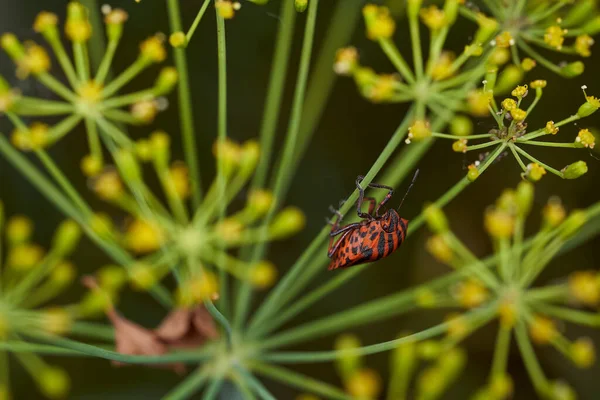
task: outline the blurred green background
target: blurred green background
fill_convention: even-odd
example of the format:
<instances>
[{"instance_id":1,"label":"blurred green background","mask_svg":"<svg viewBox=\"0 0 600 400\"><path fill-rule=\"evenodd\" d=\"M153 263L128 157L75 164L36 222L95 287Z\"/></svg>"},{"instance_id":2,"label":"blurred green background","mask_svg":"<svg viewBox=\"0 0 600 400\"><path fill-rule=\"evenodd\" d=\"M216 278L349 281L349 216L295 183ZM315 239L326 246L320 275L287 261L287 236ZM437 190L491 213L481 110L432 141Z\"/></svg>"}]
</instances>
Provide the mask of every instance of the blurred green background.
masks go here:
<instances>
[{"instance_id":1,"label":"blurred green background","mask_svg":"<svg viewBox=\"0 0 600 400\"><path fill-rule=\"evenodd\" d=\"M294 238L273 246L269 257L284 272L323 225L330 203L335 205L353 191L356 176L367 172L406 111L407 105L375 105L363 100L350 79L338 79L311 145L295 175L287 203L297 205L305 211L308 223L305 230ZM280 0L273 0L265 7L246 2L235 18L227 22L229 89L229 136L240 141L256 137L259 130L278 19ZM424 251L424 241L429 233L424 229L405 243L401 251L369 268L357 278L307 311L286 326L325 316L440 275L447 271ZM79 399L157 399L182 378L169 371L138 367L114 368L105 360L54 358L51 362L67 367L74 382L70 398ZM189 66L204 187L212 179L214 168L211 147L216 135L217 96L216 79L216 40L214 15L208 11L188 48ZM506 157L460 195L446 210L456 232L479 255L490 254L491 246L482 228L482 212L506 187L513 187L520 181L520 169L511 157ZM589 150L548 149L535 150L532 154L558 168L582 158L589 164L589 173L576 181L563 181L549 174L537 184L536 201L539 210L550 195L560 195L568 209L588 206L599 199L600 160ZM573 113L584 100L579 86L587 84L589 94L600 95L600 80L597 73L600 59L597 53L586 61L587 72L575 79L565 80L538 66L525 79L547 79L549 83L535 113L528 119L530 126L543 126L547 120L559 120ZM437 142L418 166L421 172L418 182L403 208L402 215L408 219L417 214L426 201L435 199L466 173L466 166L477 158L477 154L460 155L452 152L448 141ZM0 158L0 196L10 214L25 213L36 222L36 240L47 245L54 228L64 217L4 160ZM114 65L114 71L122 71L136 58L140 41L157 32L168 32L165 2L157 0L122 0L109 2L111 6L124 8L130 16ZM54 11L63 22L67 0L0 0L0 33L14 32L23 40L42 41L31 29L36 14L42 10ZM468 368L446 398L465 398L484 382L489 370L495 337L495 327L488 326L466 342L469 353ZM576 388L582 399L597 399L600 392L599 367L578 371L553 349L540 349L537 353L549 378L564 378ZM92 195L78 166L86 150L85 134L81 127L49 152L96 209L120 215ZM388 340L402 331L423 329L440 321L445 313L428 310L353 330L367 344ZM544 283L565 276L572 270L598 268L597 239L555 260L538 281ZM163 316L162 311L147 295L127 292L122 298L119 308L125 316L147 326L155 325ZM169 110L160 114L152 126L130 129L131 137L141 137L160 127L173 135L174 151L181 159L176 98L172 93ZM362 63L372 66L377 72L393 72L392 67L378 47L364 38L363 25L360 21L351 41L359 50ZM109 262L108 258L88 241L83 241L74 259L81 274L89 273ZM12 63L4 53L0 55L0 73L29 96L52 97L48 90L30 79L23 81L16 80ZM515 381L516 399L535 398L528 376L514 348L509 369ZM32 399L40 397L29 377L14 363L10 365L16 399ZM474 25L462 19L453 29L447 47L459 51L469 39ZM337 0L322 0L317 30L317 50L325 33L330 27L330 18ZM317 364L298 367L302 372L339 385L339 380L331 364ZM153 67L129 84L127 90L137 90L150 86L160 67ZM202 0L181 0L184 26L189 26ZM597 114L577 125L562 128L560 134L573 139L579 126L599 128L600 120ZM368 357L368 365L387 375L388 354ZM568 337L590 336L600 343L598 331L568 325ZM404 53L410 51L406 27L399 23L396 42ZM269 381L276 398L293 399L295 392ZM280 146L292 93L288 90L284 104L280 135L276 145ZM312 350L331 348L334 338L330 336L309 344ZM299 16L293 55L298 58L304 16ZM75 284L73 290L62 297L65 303L76 301L84 290ZM491 119L476 120L477 133L483 133L493 127ZM0 117L0 133L7 135L13 130L6 118ZM292 62L288 82L292 89L297 62ZM528 226L536 230L539 219L535 210ZM339 0L349 5L367 3L359 0ZM319 278L321 282L332 277L325 269ZM560 61L560 55L550 54L553 60Z\"/></svg>"}]
</instances>

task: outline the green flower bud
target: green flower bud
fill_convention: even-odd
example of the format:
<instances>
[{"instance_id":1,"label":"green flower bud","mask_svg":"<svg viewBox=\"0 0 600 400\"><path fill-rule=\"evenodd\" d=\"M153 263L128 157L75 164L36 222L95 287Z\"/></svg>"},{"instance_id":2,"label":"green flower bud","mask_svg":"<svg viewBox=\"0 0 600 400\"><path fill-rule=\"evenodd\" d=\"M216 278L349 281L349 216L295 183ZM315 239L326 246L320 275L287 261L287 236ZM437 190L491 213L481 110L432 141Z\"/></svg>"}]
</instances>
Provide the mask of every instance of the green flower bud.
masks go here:
<instances>
[{"instance_id":1,"label":"green flower bud","mask_svg":"<svg viewBox=\"0 0 600 400\"><path fill-rule=\"evenodd\" d=\"M407 14L409 18L418 18L418 17L422 3L422 0L407 0Z\"/></svg>"},{"instance_id":2,"label":"green flower bud","mask_svg":"<svg viewBox=\"0 0 600 400\"><path fill-rule=\"evenodd\" d=\"M441 370L443 371L447 378L456 376L456 374L462 370L466 364L467 358L465 351L459 348L455 348L443 353L438 360L438 364Z\"/></svg>"},{"instance_id":3,"label":"green flower bud","mask_svg":"<svg viewBox=\"0 0 600 400\"><path fill-rule=\"evenodd\" d=\"M584 71L585 67L582 61L576 61L571 63L570 63L561 68L560 73L563 76L568 78L572 78L581 75Z\"/></svg>"},{"instance_id":4,"label":"green flower bud","mask_svg":"<svg viewBox=\"0 0 600 400\"><path fill-rule=\"evenodd\" d=\"M177 70L173 67L166 67L161 70L159 75L155 82L154 87L154 92L157 96L166 94L170 92L176 84L178 80L178 75Z\"/></svg>"},{"instance_id":5,"label":"green flower bud","mask_svg":"<svg viewBox=\"0 0 600 400\"><path fill-rule=\"evenodd\" d=\"M483 14L478 14L477 21L479 25L479 28L476 33L474 42L476 43L483 44L487 43L497 31L499 23L495 19L487 17Z\"/></svg>"},{"instance_id":6,"label":"green flower bud","mask_svg":"<svg viewBox=\"0 0 600 400\"><path fill-rule=\"evenodd\" d=\"M408 382L413 373L417 363L417 345L415 341L409 341L398 345L392 351L392 358L389 394L388 398L400 399L405 390L404 388L400 387L401 382ZM399 337L407 336L410 333L405 333Z\"/></svg>"},{"instance_id":7,"label":"green flower bud","mask_svg":"<svg viewBox=\"0 0 600 400\"><path fill-rule=\"evenodd\" d=\"M577 400L577 395L573 388L566 383L561 381L555 381L550 383L547 390L548 394L548 398L551 400Z\"/></svg>"},{"instance_id":8,"label":"green flower bud","mask_svg":"<svg viewBox=\"0 0 600 400\"><path fill-rule=\"evenodd\" d=\"M161 131L157 131L151 134L149 139L153 154L154 161L162 168L167 168L170 158L170 138L165 132Z\"/></svg>"},{"instance_id":9,"label":"green flower bud","mask_svg":"<svg viewBox=\"0 0 600 400\"><path fill-rule=\"evenodd\" d=\"M578 110L577 115L582 118L589 116L596 112L600 106L600 100L593 96L586 96L586 102L580 106Z\"/></svg>"},{"instance_id":10,"label":"green flower bud","mask_svg":"<svg viewBox=\"0 0 600 400\"><path fill-rule=\"evenodd\" d=\"M307 8L308 4L308 0L295 0L295 7L297 12L304 12Z\"/></svg>"},{"instance_id":11,"label":"green flower bud","mask_svg":"<svg viewBox=\"0 0 600 400\"><path fill-rule=\"evenodd\" d=\"M46 367L38 374L38 383L42 392L48 397L53 399L60 398L64 398L70 389L70 380L68 374L62 369L55 367Z\"/></svg>"},{"instance_id":12,"label":"green flower bud","mask_svg":"<svg viewBox=\"0 0 600 400\"><path fill-rule=\"evenodd\" d=\"M564 179L576 179L588 172L587 164L583 161L578 161L565 167L561 170Z\"/></svg>"},{"instance_id":13,"label":"green flower bud","mask_svg":"<svg viewBox=\"0 0 600 400\"><path fill-rule=\"evenodd\" d=\"M590 35L594 35L598 33L600 33L600 16L597 16L591 20L582 27L581 30L583 32Z\"/></svg>"},{"instance_id":14,"label":"green flower bud","mask_svg":"<svg viewBox=\"0 0 600 400\"><path fill-rule=\"evenodd\" d=\"M62 223L59 227L54 236L53 243L53 250L62 256L72 253L75 248L79 242L81 235L81 230L79 226L73 220L69 220Z\"/></svg>"},{"instance_id":15,"label":"green flower bud","mask_svg":"<svg viewBox=\"0 0 600 400\"><path fill-rule=\"evenodd\" d=\"M241 150L241 157L239 161L240 173L247 175L251 174L254 170L258 162L260 155L260 148L258 142L251 140L244 143Z\"/></svg>"},{"instance_id":16,"label":"green flower bud","mask_svg":"<svg viewBox=\"0 0 600 400\"><path fill-rule=\"evenodd\" d=\"M516 203L517 201L519 215L523 217L528 215L531 209L533 203L534 197L534 186L530 182L523 181L518 184L516 191Z\"/></svg>"},{"instance_id":17,"label":"green flower bud","mask_svg":"<svg viewBox=\"0 0 600 400\"><path fill-rule=\"evenodd\" d=\"M522 69L515 65L508 65L500 74L495 86L494 91L494 95L498 95L500 94L507 93L511 90L517 85L521 82L524 74Z\"/></svg>"},{"instance_id":18,"label":"green flower bud","mask_svg":"<svg viewBox=\"0 0 600 400\"><path fill-rule=\"evenodd\" d=\"M562 230L560 236L565 239L573 235L586 223L588 219L587 215L584 211L580 210L573 210L569 215L562 225Z\"/></svg>"},{"instance_id":19,"label":"green flower bud","mask_svg":"<svg viewBox=\"0 0 600 400\"><path fill-rule=\"evenodd\" d=\"M455 22L457 15L460 2L459 0L446 0L445 2L444 9L445 17L448 24L451 25Z\"/></svg>"},{"instance_id":20,"label":"green flower bud","mask_svg":"<svg viewBox=\"0 0 600 400\"><path fill-rule=\"evenodd\" d=\"M424 215L428 225L431 230L436 233L446 233L449 229L449 224L447 219L444 213L436 204L430 204L425 207L424 211Z\"/></svg>"},{"instance_id":21,"label":"green flower bud","mask_svg":"<svg viewBox=\"0 0 600 400\"><path fill-rule=\"evenodd\" d=\"M282 210L275 218L269 229L271 235L275 237L283 237L288 236L297 232L303 228L305 224L305 217L302 211L296 207L291 206Z\"/></svg>"},{"instance_id":22,"label":"green flower bud","mask_svg":"<svg viewBox=\"0 0 600 400\"><path fill-rule=\"evenodd\" d=\"M10 33L4 33L0 38L0 45L14 61L18 61L22 59L25 55L25 50L21 43L14 34Z\"/></svg>"},{"instance_id":23,"label":"green flower bud","mask_svg":"<svg viewBox=\"0 0 600 400\"><path fill-rule=\"evenodd\" d=\"M342 352L336 360L336 366L343 381L349 380L358 369L360 369L362 364L360 355L348 353L344 354L344 351L355 349L361 346L360 340L357 336L349 334L344 334L335 339L334 350Z\"/></svg>"},{"instance_id":24,"label":"green flower bud","mask_svg":"<svg viewBox=\"0 0 600 400\"><path fill-rule=\"evenodd\" d=\"M122 35L124 22L128 19L128 14L124 10L120 9L114 9L106 15L105 20L107 32L107 36L110 41L115 41L120 39Z\"/></svg>"},{"instance_id":25,"label":"green flower bud","mask_svg":"<svg viewBox=\"0 0 600 400\"><path fill-rule=\"evenodd\" d=\"M169 42L172 46L176 48L185 47L187 44L187 38L184 32L178 31L180 32L175 32L171 34L169 38Z\"/></svg>"},{"instance_id":26,"label":"green flower bud","mask_svg":"<svg viewBox=\"0 0 600 400\"><path fill-rule=\"evenodd\" d=\"M59 38L58 28L57 27L58 22L58 18L55 14L45 11L41 11L36 17L33 28L36 32L40 33L50 42L51 42Z\"/></svg>"},{"instance_id":27,"label":"green flower bud","mask_svg":"<svg viewBox=\"0 0 600 400\"><path fill-rule=\"evenodd\" d=\"M451 134L459 136L465 136L470 135L473 131L473 124L470 118L464 115L457 115L451 120L449 129Z\"/></svg>"}]
</instances>

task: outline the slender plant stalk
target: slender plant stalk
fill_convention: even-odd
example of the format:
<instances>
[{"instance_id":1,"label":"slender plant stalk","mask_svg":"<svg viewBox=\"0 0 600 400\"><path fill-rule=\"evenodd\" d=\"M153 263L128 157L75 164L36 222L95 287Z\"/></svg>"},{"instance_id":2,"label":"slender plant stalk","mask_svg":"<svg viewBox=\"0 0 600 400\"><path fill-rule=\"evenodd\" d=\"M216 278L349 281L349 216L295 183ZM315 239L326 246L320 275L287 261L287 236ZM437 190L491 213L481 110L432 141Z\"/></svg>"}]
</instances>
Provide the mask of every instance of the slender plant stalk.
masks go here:
<instances>
[{"instance_id":1,"label":"slender plant stalk","mask_svg":"<svg viewBox=\"0 0 600 400\"><path fill-rule=\"evenodd\" d=\"M178 74L179 83L178 86L178 93L180 117L180 125L186 162L189 168L190 174L190 181L192 196L192 204L195 209L200 205L202 197L200 168L199 168L197 148L193 117L192 112L192 102L187 62L187 60L184 48L173 48L175 63ZM167 0L167 6L170 23L171 32L178 32L182 31L182 26L178 0Z\"/></svg>"},{"instance_id":2,"label":"slender plant stalk","mask_svg":"<svg viewBox=\"0 0 600 400\"><path fill-rule=\"evenodd\" d=\"M192 373L179 385L162 398L165 400L183 400L188 399L196 393L200 391L202 387L210 377L208 369L200 366L197 370Z\"/></svg>"}]
</instances>

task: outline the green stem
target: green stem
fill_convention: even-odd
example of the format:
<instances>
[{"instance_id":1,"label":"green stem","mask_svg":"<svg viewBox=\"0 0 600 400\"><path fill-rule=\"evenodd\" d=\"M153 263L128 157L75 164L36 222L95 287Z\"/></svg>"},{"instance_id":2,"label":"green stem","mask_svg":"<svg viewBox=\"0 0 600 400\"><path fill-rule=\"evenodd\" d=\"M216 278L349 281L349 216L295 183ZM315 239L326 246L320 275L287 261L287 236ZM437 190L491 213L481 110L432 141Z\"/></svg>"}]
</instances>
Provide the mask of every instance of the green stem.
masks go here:
<instances>
[{"instance_id":1,"label":"green stem","mask_svg":"<svg viewBox=\"0 0 600 400\"><path fill-rule=\"evenodd\" d=\"M416 78L421 79L423 75L423 58L421 44L421 40L420 36L418 15L409 14L409 23L411 40L412 44L413 62L415 70Z\"/></svg>"},{"instance_id":2,"label":"green stem","mask_svg":"<svg viewBox=\"0 0 600 400\"><path fill-rule=\"evenodd\" d=\"M189 43L195 32L203 16L212 0L205 0L195 18L191 26L186 35L186 46L190 44ZM179 15L179 12L177 12L177 15ZM181 24L179 21L179 25L181 26Z\"/></svg>"},{"instance_id":3,"label":"green stem","mask_svg":"<svg viewBox=\"0 0 600 400\"><path fill-rule=\"evenodd\" d=\"M476 145L467 146L467 151L480 150L478 149L486 148L491 146L498 145L501 143L503 143L503 141L499 140L494 140L492 141Z\"/></svg>"},{"instance_id":4,"label":"green stem","mask_svg":"<svg viewBox=\"0 0 600 400\"><path fill-rule=\"evenodd\" d=\"M262 383L251 374L247 372L244 368L238 367L236 369L240 375L244 377L245 380L249 385L261 399L266 400L276 400L276 398L266 389Z\"/></svg>"},{"instance_id":5,"label":"green stem","mask_svg":"<svg viewBox=\"0 0 600 400\"><path fill-rule=\"evenodd\" d=\"M49 43L51 46L63 70L68 81L72 88L77 88L79 84L79 80L76 74L72 63L65 49L59 36L51 37L47 38Z\"/></svg>"},{"instance_id":6,"label":"green stem","mask_svg":"<svg viewBox=\"0 0 600 400\"><path fill-rule=\"evenodd\" d=\"M283 151L278 163L277 171L272 184L274 200L263 222L264 227L269 225L282 202L281 194L291 176L290 170L294 162L294 156L302 115L313 45L319 0L312 0L309 4L307 19L302 47L300 64L290 119ZM234 321L234 327L239 327L245 321L249 308L252 291L250 283L242 280L238 294L236 305L236 313ZM251 258L252 264L260 259L265 253L265 243L259 243L253 250Z\"/></svg>"},{"instance_id":7,"label":"green stem","mask_svg":"<svg viewBox=\"0 0 600 400\"><path fill-rule=\"evenodd\" d=\"M75 67L77 72L79 76L79 80L83 83L89 81L89 61L86 57L85 43L79 42L73 42L73 52L75 60ZM77 86L73 87L77 89Z\"/></svg>"},{"instance_id":8,"label":"green stem","mask_svg":"<svg viewBox=\"0 0 600 400\"><path fill-rule=\"evenodd\" d=\"M148 60L140 56L129 66L129 67L108 84L104 88L102 92L102 97L105 98L111 97L114 94L125 85L131 81L143 70L148 67Z\"/></svg>"},{"instance_id":9,"label":"green stem","mask_svg":"<svg viewBox=\"0 0 600 400\"><path fill-rule=\"evenodd\" d=\"M402 56L400 52L396 46L391 39L380 39L379 43L382 49L397 70L402 76L404 80L410 83L415 83L415 78L410 68Z\"/></svg>"},{"instance_id":10,"label":"green stem","mask_svg":"<svg viewBox=\"0 0 600 400\"><path fill-rule=\"evenodd\" d=\"M227 59L226 36L226 29L224 19L219 13L218 9L215 8L217 23L218 72L218 136L217 140L219 144L223 144L227 137L227 110ZM219 304L225 315L229 315L229 309L228 276L222 267L219 271ZM217 190L218 198L224 200L225 198L227 180L224 163L225 159L221 157L217 159ZM219 213L218 223L220 224L225 217L227 205L226 201L220 201L218 209Z\"/></svg>"},{"instance_id":11,"label":"green stem","mask_svg":"<svg viewBox=\"0 0 600 400\"><path fill-rule=\"evenodd\" d=\"M204 303L206 308L213 317L224 329L226 333L226 337L228 348L231 348L232 342L232 330L230 325L228 321L225 317L214 305L211 301L205 299Z\"/></svg>"},{"instance_id":12,"label":"green stem","mask_svg":"<svg viewBox=\"0 0 600 400\"><path fill-rule=\"evenodd\" d=\"M515 328L517 343L519 348L528 373L533 383L536 390L543 399L547 394L549 385L538 361L526 330L525 323L520 320Z\"/></svg>"},{"instance_id":13,"label":"green stem","mask_svg":"<svg viewBox=\"0 0 600 400\"><path fill-rule=\"evenodd\" d=\"M518 46L545 67L557 74L562 75L562 69L555 64L542 56L537 52L530 47L525 41L521 39L517 39Z\"/></svg>"},{"instance_id":14,"label":"green stem","mask_svg":"<svg viewBox=\"0 0 600 400\"><path fill-rule=\"evenodd\" d=\"M215 400L218 395L223 383L223 378L221 377L217 377L212 379L210 384L207 389L203 397L203 400ZM188 397L183 397L186 398Z\"/></svg>"},{"instance_id":15,"label":"green stem","mask_svg":"<svg viewBox=\"0 0 600 400\"><path fill-rule=\"evenodd\" d=\"M492 367L491 372L490 379L504 375L506 371L509 355L512 329L509 327L501 325L498 331L493 359Z\"/></svg>"},{"instance_id":16,"label":"green stem","mask_svg":"<svg viewBox=\"0 0 600 400\"><path fill-rule=\"evenodd\" d=\"M551 167L535 158L528 153L517 146L515 146L517 145L513 146L516 151L535 163L536 163L542 166L549 171L558 176L562 178L563 178L563 173Z\"/></svg>"},{"instance_id":17,"label":"green stem","mask_svg":"<svg viewBox=\"0 0 600 400\"><path fill-rule=\"evenodd\" d=\"M193 108L191 94L187 62L185 51L183 48L173 48L175 63L178 74L178 93L179 107L180 125L186 164L189 166L192 197L192 205L195 209L199 206L202 200L201 179L198 156L192 109ZM180 32L182 29L181 19L178 0L167 0L170 28L172 32Z\"/></svg>"},{"instance_id":18,"label":"green stem","mask_svg":"<svg viewBox=\"0 0 600 400\"><path fill-rule=\"evenodd\" d=\"M110 67L114 58L115 53L119 43L119 38L114 38L116 39L109 40L107 47L101 62L98 68L94 81L98 84L103 85L110 72Z\"/></svg>"},{"instance_id":19,"label":"green stem","mask_svg":"<svg viewBox=\"0 0 600 400\"><path fill-rule=\"evenodd\" d=\"M281 102L284 90L294 31L296 12L294 5L291 1L282 2L281 9L281 20L278 31L273 64L271 70L269 85L265 105L260 134L260 144L261 156L256 169L251 185L252 189L257 189L264 186L269 168L278 119L281 108Z\"/></svg>"},{"instance_id":20,"label":"green stem","mask_svg":"<svg viewBox=\"0 0 600 400\"><path fill-rule=\"evenodd\" d=\"M191 398L198 392L199 392L204 384L210 377L208 368L200 367L192 373L180 384L162 398L164 400L183 400Z\"/></svg>"},{"instance_id":21,"label":"green stem","mask_svg":"<svg viewBox=\"0 0 600 400\"><path fill-rule=\"evenodd\" d=\"M351 400L352 398L336 387L319 381L291 370L275 365L257 362L253 362L250 366L252 370L257 372L260 374L283 383L290 386L295 387L303 391L308 391L332 399Z\"/></svg>"},{"instance_id":22,"label":"green stem","mask_svg":"<svg viewBox=\"0 0 600 400\"><path fill-rule=\"evenodd\" d=\"M36 75L36 78L44 85L58 95L64 99L70 102L74 103L78 101L78 97L70 90L60 82L51 75L45 72L40 74Z\"/></svg>"},{"instance_id":23,"label":"green stem","mask_svg":"<svg viewBox=\"0 0 600 400\"><path fill-rule=\"evenodd\" d=\"M523 144L550 147L571 148L577 148L576 144L574 143L561 143L551 142L533 141L529 140L531 141L523 141L518 143Z\"/></svg>"},{"instance_id":24,"label":"green stem","mask_svg":"<svg viewBox=\"0 0 600 400\"><path fill-rule=\"evenodd\" d=\"M591 327L600 327L600 316L596 313L586 312L559 306L555 306L540 302L532 302L531 307L535 310L537 310L542 313L549 316L558 318L568 322Z\"/></svg>"},{"instance_id":25,"label":"green stem","mask_svg":"<svg viewBox=\"0 0 600 400\"><path fill-rule=\"evenodd\" d=\"M343 356L363 356L387 351L391 350L404 343L415 341L420 341L438 336L446 332L450 322L445 322L419 332L393 340L362 347L346 350L305 352L303 351L280 352L268 353L261 357L261 359L279 363L313 363L318 362L331 361ZM463 315L469 322L493 317L496 312L496 307L488 307L469 312L470 313ZM275 343L271 340L260 343L262 349L268 349L274 347ZM287 344L279 341L276 345L282 346Z\"/></svg>"},{"instance_id":26,"label":"green stem","mask_svg":"<svg viewBox=\"0 0 600 400\"><path fill-rule=\"evenodd\" d=\"M103 324L88 322L80 321L76 321L71 327L69 331L70 335L79 335L88 338L105 340L110 342L114 342L115 335L114 328L111 326Z\"/></svg>"}]
</instances>

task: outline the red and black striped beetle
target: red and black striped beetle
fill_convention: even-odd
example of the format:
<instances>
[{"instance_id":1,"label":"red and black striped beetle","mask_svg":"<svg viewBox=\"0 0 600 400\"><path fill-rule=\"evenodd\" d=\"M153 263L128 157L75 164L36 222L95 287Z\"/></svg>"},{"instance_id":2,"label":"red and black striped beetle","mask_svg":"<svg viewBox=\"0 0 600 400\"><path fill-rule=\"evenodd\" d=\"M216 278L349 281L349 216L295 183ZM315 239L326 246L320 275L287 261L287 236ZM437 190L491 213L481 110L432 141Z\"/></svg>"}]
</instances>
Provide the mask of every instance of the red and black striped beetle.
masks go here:
<instances>
[{"instance_id":1,"label":"red and black striped beetle","mask_svg":"<svg viewBox=\"0 0 600 400\"><path fill-rule=\"evenodd\" d=\"M409 221L401 217L396 209L388 209L383 215L379 215L379 211L391 198L395 190L389 186L373 183L367 186L373 188L387 189L388 193L375 209L376 201L373 197L364 197L364 189L360 184L365 176L357 176L356 186L359 191L359 197L357 201L357 214L363 221L340 227L339 223L343 217L337 210L331 209L337 218L334 222L329 222L332 226L328 252L328 256L331 260L328 270L332 270L375 261L388 256L401 246L406 236ZM418 169L407 191L398 208L399 209L418 176ZM369 201L369 208L367 213L362 212L361 208L364 201ZM341 234L342 235L334 244L334 238Z\"/></svg>"}]
</instances>

